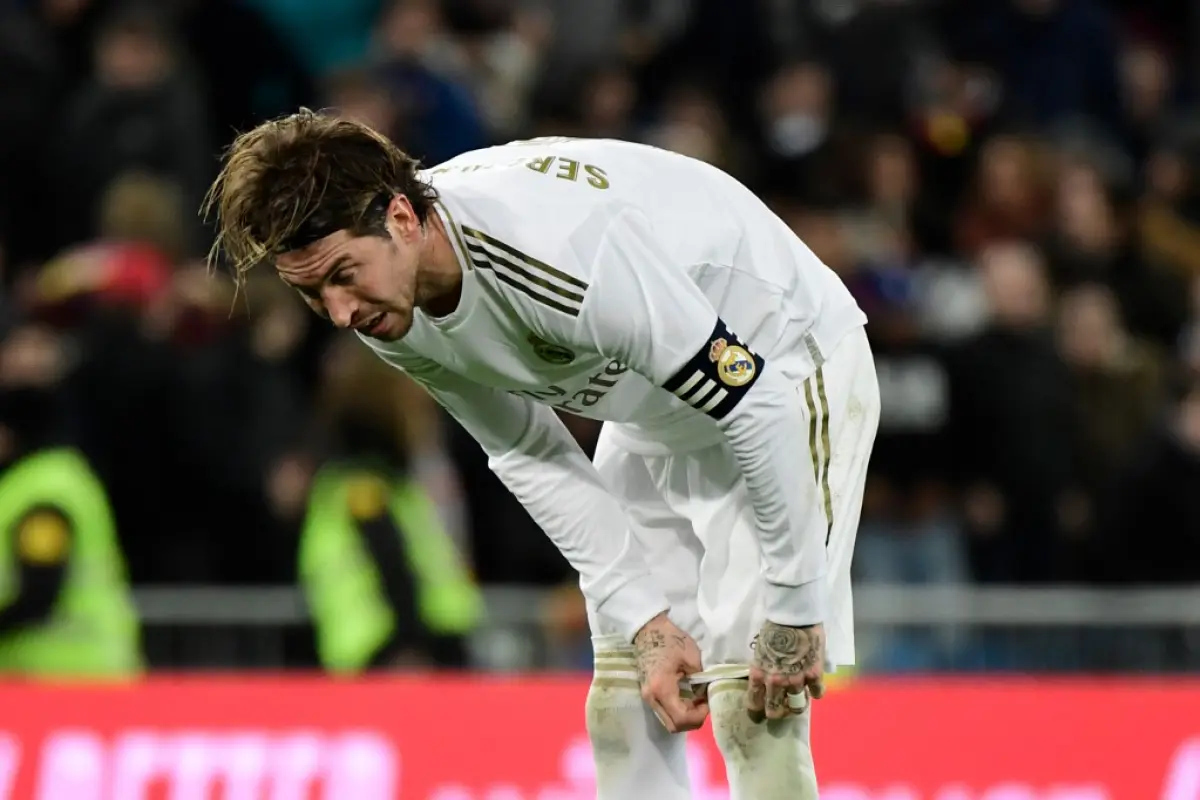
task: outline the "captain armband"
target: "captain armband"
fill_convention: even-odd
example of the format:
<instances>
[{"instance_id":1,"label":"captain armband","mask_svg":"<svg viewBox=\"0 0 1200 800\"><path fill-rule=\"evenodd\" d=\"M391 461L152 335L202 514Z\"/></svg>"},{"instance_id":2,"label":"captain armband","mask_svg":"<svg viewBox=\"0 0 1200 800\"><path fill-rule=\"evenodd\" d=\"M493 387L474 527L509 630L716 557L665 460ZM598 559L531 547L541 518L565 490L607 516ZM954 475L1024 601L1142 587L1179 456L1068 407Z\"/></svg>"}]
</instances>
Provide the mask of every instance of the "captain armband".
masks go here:
<instances>
[{"instance_id":1,"label":"captain armband","mask_svg":"<svg viewBox=\"0 0 1200 800\"><path fill-rule=\"evenodd\" d=\"M765 361L729 330L723 321L718 319L713 331L701 349L674 375L662 386L693 407L717 420L721 420L735 407L754 384L765 367Z\"/></svg>"}]
</instances>

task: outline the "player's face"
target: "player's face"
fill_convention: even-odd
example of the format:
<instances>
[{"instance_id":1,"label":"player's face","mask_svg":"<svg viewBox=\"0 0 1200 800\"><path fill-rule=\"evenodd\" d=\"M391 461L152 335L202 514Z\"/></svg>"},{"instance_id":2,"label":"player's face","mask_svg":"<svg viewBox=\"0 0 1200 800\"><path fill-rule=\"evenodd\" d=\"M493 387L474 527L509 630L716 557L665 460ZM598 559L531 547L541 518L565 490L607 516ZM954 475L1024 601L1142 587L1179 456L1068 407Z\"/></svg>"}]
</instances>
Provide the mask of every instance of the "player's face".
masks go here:
<instances>
[{"instance_id":1,"label":"player's face","mask_svg":"<svg viewBox=\"0 0 1200 800\"><path fill-rule=\"evenodd\" d=\"M276 260L276 269L283 280L297 290L315 312L329 319L339 328L351 328L374 339L393 341L403 337L412 325L417 271L423 237L422 228L406 199L397 196L388 208L387 237L378 235L355 236L344 230L335 232L302 249L283 254Z\"/></svg>"}]
</instances>

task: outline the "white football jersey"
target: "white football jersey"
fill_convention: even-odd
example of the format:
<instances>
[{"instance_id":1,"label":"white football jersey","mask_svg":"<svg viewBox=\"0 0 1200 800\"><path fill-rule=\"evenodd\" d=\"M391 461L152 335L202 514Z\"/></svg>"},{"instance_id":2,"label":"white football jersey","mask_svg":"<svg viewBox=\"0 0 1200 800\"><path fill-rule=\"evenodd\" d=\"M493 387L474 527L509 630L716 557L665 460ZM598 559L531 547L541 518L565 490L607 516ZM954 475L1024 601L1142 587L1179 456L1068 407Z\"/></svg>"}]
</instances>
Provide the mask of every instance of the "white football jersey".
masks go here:
<instances>
[{"instance_id":1,"label":"white football jersey","mask_svg":"<svg viewBox=\"0 0 1200 800\"><path fill-rule=\"evenodd\" d=\"M818 579L822 568L812 550L787 539L795 515L805 513L787 501L788 459L806 457L806 432L796 416L797 451L782 455L757 437L789 438L771 409L799 401L795 391L846 334L867 321L843 283L751 192L727 174L705 163L648 146L615 141L548 138L514 143L465 154L423 173L441 196L436 207L464 272L460 305L451 315L435 319L415 310L412 330L399 342L364 340L378 355L422 383L482 443L498 473L581 571L584 589L599 606L636 578L634 560L618 550L591 553L587 536L613 537L612 530L594 531L561 508L587 494L556 471L554 452L571 464L563 470L588 483L577 458L560 454L565 431L532 407L538 404L612 423L621 446L646 454L678 452L728 438L741 463L763 533L768 579L791 588ZM609 613L629 626L653 603L648 586L612 602ZM628 557L628 571L610 562ZM569 502L556 492L574 490Z\"/></svg>"}]
</instances>

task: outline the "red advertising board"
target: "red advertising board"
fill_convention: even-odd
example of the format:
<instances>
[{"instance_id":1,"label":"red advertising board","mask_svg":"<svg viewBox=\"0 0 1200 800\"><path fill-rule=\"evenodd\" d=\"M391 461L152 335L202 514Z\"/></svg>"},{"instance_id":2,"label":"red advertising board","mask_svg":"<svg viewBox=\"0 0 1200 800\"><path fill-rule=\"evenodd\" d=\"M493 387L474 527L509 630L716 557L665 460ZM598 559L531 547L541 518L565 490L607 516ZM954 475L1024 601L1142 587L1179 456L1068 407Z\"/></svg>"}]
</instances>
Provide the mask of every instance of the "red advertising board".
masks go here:
<instances>
[{"instance_id":1,"label":"red advertising board","mask_svg":"<svg viewBox=\"0 0 1200 800\"><path fill-rule=\"evenodd\" d=\"M453 678L429 676L355 682L289 678L213 678L157 679L132 686L97 688L0 684L0 800L591 800L594 796L582 711L586 678ZM814 736L823 800L1200 800L1200 682L1001 681L912 679L861 680L840 688L815 706ZM690 740L694 785L697 800L729 800L719 756L706 729Z\"/></svg>"}]
</instances>

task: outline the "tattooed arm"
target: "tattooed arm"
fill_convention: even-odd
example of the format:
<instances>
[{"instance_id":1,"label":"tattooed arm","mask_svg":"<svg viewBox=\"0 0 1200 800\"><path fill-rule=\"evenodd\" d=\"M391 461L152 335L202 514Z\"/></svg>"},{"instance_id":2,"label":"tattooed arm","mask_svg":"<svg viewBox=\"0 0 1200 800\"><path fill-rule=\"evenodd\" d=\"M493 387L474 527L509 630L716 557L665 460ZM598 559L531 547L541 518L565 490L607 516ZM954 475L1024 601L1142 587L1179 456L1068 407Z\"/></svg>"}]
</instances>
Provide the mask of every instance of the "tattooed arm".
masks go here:
<instances>
[{"instance_id":1,"label":"tattooed arm","mask_svg":"<svg viewBox=\"0 0 1200 800\"><path fill-rule=\"evenodd\" d=\"M671 622L665 613L655 617L638 632L634 640L639 680L642 696L668 731L674 733L695 730L702 726L707 714L707 702L703 697L685 701L680 692L680 679L702 670L701 655L695 641Z\"/></svg>"},{"instance_id":2,"label":"tattooed arm","mask_svg":"<svg viewBox=\"0 0 1200 800\"><path fill-rule=\"evenodd\" d=\"M766 621L754 641L747 704L747 709L756 714L764 714L771 719L780 719L793 712L787 695L808 692L811 697L819 699L824 693L823 676L825 652L825 634L822 624L800 627L790 627Z\"/></svg>"}]
</instances>

